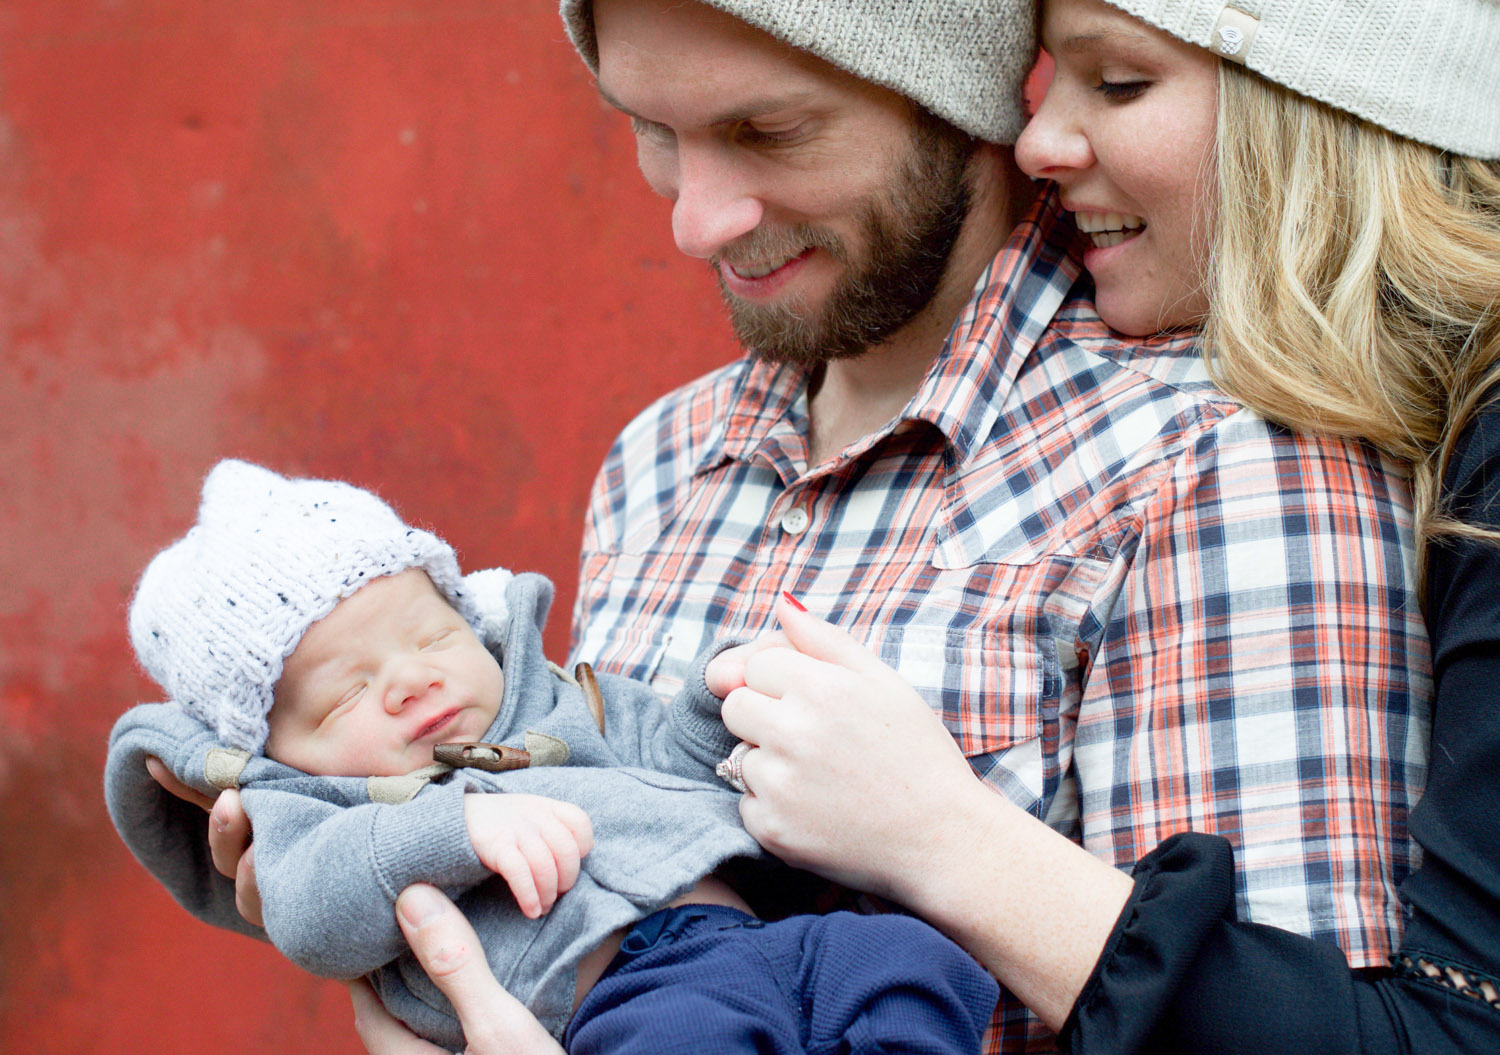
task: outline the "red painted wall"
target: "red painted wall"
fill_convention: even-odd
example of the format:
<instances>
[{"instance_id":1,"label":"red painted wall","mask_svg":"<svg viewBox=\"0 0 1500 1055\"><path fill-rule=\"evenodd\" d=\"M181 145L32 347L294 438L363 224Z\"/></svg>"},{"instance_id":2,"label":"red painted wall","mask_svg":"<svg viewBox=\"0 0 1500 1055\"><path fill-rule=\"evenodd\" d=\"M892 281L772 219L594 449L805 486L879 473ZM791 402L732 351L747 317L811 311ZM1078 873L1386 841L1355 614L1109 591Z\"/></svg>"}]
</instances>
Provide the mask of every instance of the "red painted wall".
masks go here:
<instances>
[{"instance_id":1,"label":"red painted wall","mask_svg":"<svg viewBox=\"0 0 1500 1055\"><path fill-rule=\"evenodd\" d=\"M222 456L243 456L292 473L340 476L371 487L454 542L468 568L500 563L547 572L561 588L549 644L561 659L584 501L591 476L616 429L655 395L734 354L707 271L674 251L666 206L640 183L625 122L601 107L547 0L10 0L0 7L0 710L0 1052L72 1055L222 1051L357 1052L343 989L300 974L267 947L199 925L174 905L118 843L101 804L100 779L106 733L120 710L155 691L134 666L124 628L129 593L147 558L190 526L202 474Z\"/></svg>"}]
</instances>

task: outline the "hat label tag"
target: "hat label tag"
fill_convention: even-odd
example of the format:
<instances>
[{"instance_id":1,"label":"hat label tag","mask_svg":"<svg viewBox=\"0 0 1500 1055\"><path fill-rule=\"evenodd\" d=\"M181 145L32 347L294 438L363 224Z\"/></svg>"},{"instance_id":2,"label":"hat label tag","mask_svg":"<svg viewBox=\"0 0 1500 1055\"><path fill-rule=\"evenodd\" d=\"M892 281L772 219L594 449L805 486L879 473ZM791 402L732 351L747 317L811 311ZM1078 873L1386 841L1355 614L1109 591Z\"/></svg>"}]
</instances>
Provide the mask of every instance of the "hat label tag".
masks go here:
<instances>
[{"instance_id":1,"label":"hat label tag","mask_svg":"<svg viewBox=\"0 0 1500 1055\"><path fill-rule=\"evenodd\" d=\"M1221 14L1211 37L1210 50L1224 59L1243 65L1259 26L1259 18L1236 8L1226 6Z\"/></svg>"}]
</instances>

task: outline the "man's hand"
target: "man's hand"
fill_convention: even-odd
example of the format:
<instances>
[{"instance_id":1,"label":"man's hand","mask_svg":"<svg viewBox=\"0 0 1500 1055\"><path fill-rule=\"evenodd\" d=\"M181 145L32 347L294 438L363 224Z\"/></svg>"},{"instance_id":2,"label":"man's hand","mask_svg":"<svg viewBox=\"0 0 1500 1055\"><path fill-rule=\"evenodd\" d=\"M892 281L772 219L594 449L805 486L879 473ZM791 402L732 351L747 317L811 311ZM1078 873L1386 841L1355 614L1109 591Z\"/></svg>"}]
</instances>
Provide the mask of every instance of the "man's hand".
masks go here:
<instances>
[{"instance_id":1,"label":"man's hand","mask_svg":"<svg viewBox=\"0 0 1500 1055\"><path fill-rule=\"evenodd\" d=\"M532 919L547 913L559 897L576 883L582 858L593 848L592 824L584 811L572 804L538 796L519 794L472 794L464 796L465 816L470 840L482 863L505 879L522 913Z\"/></svg>"},{"instance_id":2,"label":"man's hand","mask_svg":"<svg viewBox=\"0 0 1500 1055\"><path fill-rule=\"evenodd\" d=\"M156 758L149 756L145 764L148 772L166 791L183 800L198 806L209 813L208 841L214 865L220 873L236 881L236 908L246 920L256 926L264 927L260 897L255 880L251 827L236 790L224 791L215 800L180 782L166 765Z\"/></svg>"},{"instance_id":3,"label":"man's hand","mask_svg":"<svg viewBox=\"0 0 1500 1055\"><path fill-rule=\"evenodd\" d=\"M396 903L397 920L415 955L430 978L452 1004L467 1038L466 1055L562 1055L563 1050L530 1012L499 985L488 967L477 935L462 914L434 887L419 883L403 891ZM385 1010L366 982L351 983L356 1029L370 1055L448 1055L447 1051L419 1039ZM484 795L470 798L499 798L508 796Z\"/></svg>"}]
</instances>

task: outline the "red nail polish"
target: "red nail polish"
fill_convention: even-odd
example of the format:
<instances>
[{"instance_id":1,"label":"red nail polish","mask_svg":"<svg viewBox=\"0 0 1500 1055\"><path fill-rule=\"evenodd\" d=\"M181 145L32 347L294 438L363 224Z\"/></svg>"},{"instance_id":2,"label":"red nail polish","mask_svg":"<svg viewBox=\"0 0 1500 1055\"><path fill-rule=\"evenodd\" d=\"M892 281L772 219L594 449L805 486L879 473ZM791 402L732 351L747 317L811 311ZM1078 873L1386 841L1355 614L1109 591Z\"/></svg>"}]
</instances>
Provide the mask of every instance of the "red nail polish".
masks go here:
<instances>
[{"instance_id":1,"label":"red nail polish","mask_svg":"<svg viewBox=\"0 0 1500 1055\"><path fill-rule=\"evenodd\" d=\"M807 610L803 604L787 591L783 589L782 595L789 604L799 611L806 612Z\"/></svg>"}]
</instances>

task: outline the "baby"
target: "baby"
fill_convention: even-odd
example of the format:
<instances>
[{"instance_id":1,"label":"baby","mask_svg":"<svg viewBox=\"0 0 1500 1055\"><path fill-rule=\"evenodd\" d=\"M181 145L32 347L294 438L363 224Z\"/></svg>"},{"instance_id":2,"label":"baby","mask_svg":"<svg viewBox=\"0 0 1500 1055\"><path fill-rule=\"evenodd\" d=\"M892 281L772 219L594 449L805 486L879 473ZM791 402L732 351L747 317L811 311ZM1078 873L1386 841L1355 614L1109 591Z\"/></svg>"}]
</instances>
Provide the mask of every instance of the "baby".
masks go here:
<instances>
[{"instance_id":1,"label":"baby","mask_svg":"<svg viewBox=\"0 0 1500 1055\"><path fill-rule=\"evenodd\" d=\"M144 667L167 689L172 702L132 708L113 730L105 787L112 818L130 848L189 911L211 923L257 934L234 910L232 884L211 867L201 818L147 777L143 761L154 755L200 792L237 786L253 824L266 936L296 963L329 978L368 976L387 1008L425 1038L457 1050L465 1044L453 1011L405 948L392 908L397 893L417 880L443 886L476 925L497 978L574 1051L805 1051L859 1037L852 1050L976 1051L998 994L993 980L949 940L912 918L835 913L763 923L714 872L733 860L761 855L738 821L738 796L715 777L716 764L735 746L701 677L710 652L668 708L642 683L549 665L540 644L552 587L542 577L494 570L461 577L452 549L430 533L407 526L376 496L339 482L287 479L244 462L224 461L207 478L198 524L147 568L130 611L131 638Z\"/></svg>"}]
</instances>

